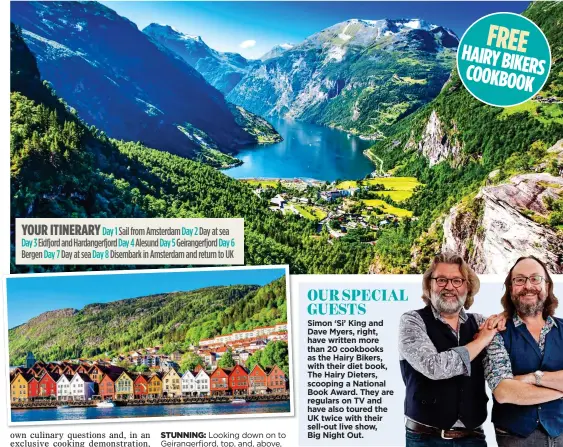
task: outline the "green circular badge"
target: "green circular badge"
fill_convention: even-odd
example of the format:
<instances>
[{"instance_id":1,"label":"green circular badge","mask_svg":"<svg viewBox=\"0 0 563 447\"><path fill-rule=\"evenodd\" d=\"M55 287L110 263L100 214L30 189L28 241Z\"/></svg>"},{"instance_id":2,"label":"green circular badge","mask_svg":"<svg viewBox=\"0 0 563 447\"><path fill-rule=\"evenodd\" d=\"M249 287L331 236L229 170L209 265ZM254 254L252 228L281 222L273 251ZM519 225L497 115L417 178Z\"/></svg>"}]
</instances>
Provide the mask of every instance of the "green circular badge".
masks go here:
<instances>
[{"instance_id":1,"label":"green circular badge","mask_svg":"<svg viewBox=\"0 0 563 447\"><path fill-rule=\"evenodd\" d=\"M480 19L471 25L463 35L459 44L457 56L457 67L461 80L470 93L479 100L493 106L506 107L520 104L530 99L540 91L548 78L551 62L551 55L548 42L544 34L535 23L520 15L512 13L494 13Z\"/></svg>"}]
</instances>

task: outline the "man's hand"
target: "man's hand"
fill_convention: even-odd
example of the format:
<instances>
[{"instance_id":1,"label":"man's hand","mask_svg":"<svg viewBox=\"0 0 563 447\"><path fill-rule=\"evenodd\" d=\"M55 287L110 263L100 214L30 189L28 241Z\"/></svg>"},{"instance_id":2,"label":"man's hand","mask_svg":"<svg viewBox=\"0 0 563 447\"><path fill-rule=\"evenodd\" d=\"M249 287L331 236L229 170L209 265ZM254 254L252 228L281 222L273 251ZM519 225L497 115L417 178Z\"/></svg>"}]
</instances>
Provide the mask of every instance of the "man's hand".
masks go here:
<instances>
[{"instance_id":1,"label":"man's hand","mask_svg":"<svg viewBox=\"0 0 563 447\"><path fill-rule=\"evenodd\" d=\"M479 330L483 329L485 326L489 329L495 329L495 328L499 331L504 331L506 328L506 324L507 318L504 312L500 314L493 314L479 326Z\"/></svg>"},{"instance_id":2,"label":"man's hand","mask_svg":"<svg viewBox=\"0 0 563 447\"><path fill-rule=\"evenodd\" d=\"M474 340L466 345L470 355L470 359L473 360L482 351L489 345L495 336L498 332L498 328L489 329L488 327L490 322L497 317L496 315L490 317L481 325L481 329L474 336Z\"/></svg>"},{"instance_id":3,"label":"man's hand","mask_svg":"<svg viewBox=\"0 0 563 447\"><path fill-rule=\"evenodd\" d=\"M483 348L489 345L493 338L498 332L498 330L496 327L491 329L490 330L488 322L494 317L490 317L484 322L483 326L475 336L475 341L479 342Z\"/></svg>"}]
</instances>

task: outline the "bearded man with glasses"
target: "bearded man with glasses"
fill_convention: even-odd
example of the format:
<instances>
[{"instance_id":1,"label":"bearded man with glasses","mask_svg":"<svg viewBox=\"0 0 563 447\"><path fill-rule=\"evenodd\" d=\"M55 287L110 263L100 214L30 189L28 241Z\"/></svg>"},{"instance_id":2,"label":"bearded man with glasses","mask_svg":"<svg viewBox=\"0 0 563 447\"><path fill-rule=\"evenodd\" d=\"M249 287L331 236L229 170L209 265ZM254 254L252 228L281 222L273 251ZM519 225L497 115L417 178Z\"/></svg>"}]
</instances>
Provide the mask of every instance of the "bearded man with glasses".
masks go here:
<instances>
[{"instance_id":1,"label":"bearded man with glasses","mask_svg":"<svg viewBox=\"0 0 563 447\"><path fill-rule=\"evenodd\" d=\"M498 446L563 446L563 330L563 320L553 317L559 301L553 294L553 283L544 263L533 256L519 258L510 271L505 281L505 292L501 302L509 318L506 324L506 331L495 336L488 348L484 363L486 378L494 396L492 417Z\"/></svg>"},{"instance_id":2,"label":"bearded man with glasses","mask_svg":"<svg viewBox=\"0 0 563 447\"><path fill-rule=\"evenodd\" d=\"M487 400L483 364L484 350L499 330L504 330L506 319L501 315L493 315L486 320L482 315L466 313L472 304L480 286L478 277L459 255L448 253L437 255L423 277L423 291L422 298L427 307L402 314L399 327L399 348L401 372L405 386L406 446L486 446L485 435L481 427L487 416Z\"/></svg>"}]
</instances>

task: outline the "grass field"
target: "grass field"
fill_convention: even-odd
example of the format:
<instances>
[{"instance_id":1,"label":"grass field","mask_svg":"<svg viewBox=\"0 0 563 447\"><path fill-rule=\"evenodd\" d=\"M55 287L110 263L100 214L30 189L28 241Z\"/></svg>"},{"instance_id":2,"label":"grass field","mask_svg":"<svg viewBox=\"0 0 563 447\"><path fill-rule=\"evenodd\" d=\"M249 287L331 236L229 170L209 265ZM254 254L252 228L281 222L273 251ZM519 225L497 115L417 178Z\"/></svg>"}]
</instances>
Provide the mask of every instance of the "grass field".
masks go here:
<instances>
[{"instance_id":1,"label":"grass field","mask_svg":"<svg viewBox=\"0 0 563 447\"><path fill-rule=\"evenodd\" d=\"M257 187L259 184L263 187L269 187L276 188L278 184L278 180L240 180L250 185L250 186Z\"/></svg>"},{"instance_id":2,"label":"grass field","mask_svg":"<svg viewBox=\"0 0 563 447\"><path fill-rule=\"evenodd\" d=\"M360 181L361 186L365 186L379 184L385 187L385 191L379 191L376 193L383 195L389 195L393 201L399 202L407 199L411 196L414 188L422 184L414 177L388 177L384 178L376 178ZM351 181L344 181L335 186L338 189L347 189L359 186L357 181L349 180Z\"/></svg>"},{"instance_id":3,"label":"grass field","mask_svg":"<svg viewBox=\"0 0 563 447\"><path fill-rule=\"evenodd\" d=\"M400 190L402 191L380 191L371 193L374 195L387 196L388 196L395 202L400 202L405 200L412 196L412 191L404 191Z\"/></svg>"},{"instance_id":4,"label":"grass field","mask_svg":"<svg viewBox=\"0 0 563 447\"><path fill-rule=\"evenodd\" d=\"M293 205L296 210L305 218L311 220L320 220L324 219L327 215L324 211L316 207L304 205Z\"/></svg>"},{"instance_id":5,"label":"grass field","mask_svg":"<svg viewBox=\"0 0 563 447\"><path fill-rule=\"evenodd\" d=\"M553 122L563 124L563 107L559 104L551 104L539 103L535 101L530 100L518 105L504 108L498 117L501 119L516 113L528 113L541 122L545 124Z\"/></svg>"},{"instance_id":6,"label":"grass field","mask_svg":"<svg viewBox=\"0 0 563 447\"><path fill-rule=\"evenodd\" d=\"M363 201L366 206L370 206L377 207L383 210L387 214L392 214L398 217L412 217L412 212L408 210L402 209L388 204L384 201L379 199L365 199L361 201Z\"/></svg>"}]
</instances>

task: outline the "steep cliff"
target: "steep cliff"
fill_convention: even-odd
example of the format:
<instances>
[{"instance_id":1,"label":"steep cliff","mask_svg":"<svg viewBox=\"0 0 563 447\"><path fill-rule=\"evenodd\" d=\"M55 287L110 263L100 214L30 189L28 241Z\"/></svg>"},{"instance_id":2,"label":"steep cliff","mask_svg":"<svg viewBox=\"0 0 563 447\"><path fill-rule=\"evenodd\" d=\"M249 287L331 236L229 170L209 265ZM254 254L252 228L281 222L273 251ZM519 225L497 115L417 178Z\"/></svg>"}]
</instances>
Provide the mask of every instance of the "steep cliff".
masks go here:
<instances>
[{"instance_id":1,"label":"steep cliff","mask_svg":"<svg viewBox=\"0 0 563 447\"><path fill-rule=\"evenodd\" d=\"M505 274L520 256L533 255L544 261L553 273L563 273L563 269L559 257L563 252L563 235L556 229L546 225L550 212L547 205L550 200L557 200L563 196L563 178L544 173L516 175L506 183L482 188L475 198L471 206L463 205L453 206L443 223L444 236L442 249L462 254L477 273L498 273Z\"/></svg>"}]
</instances>

